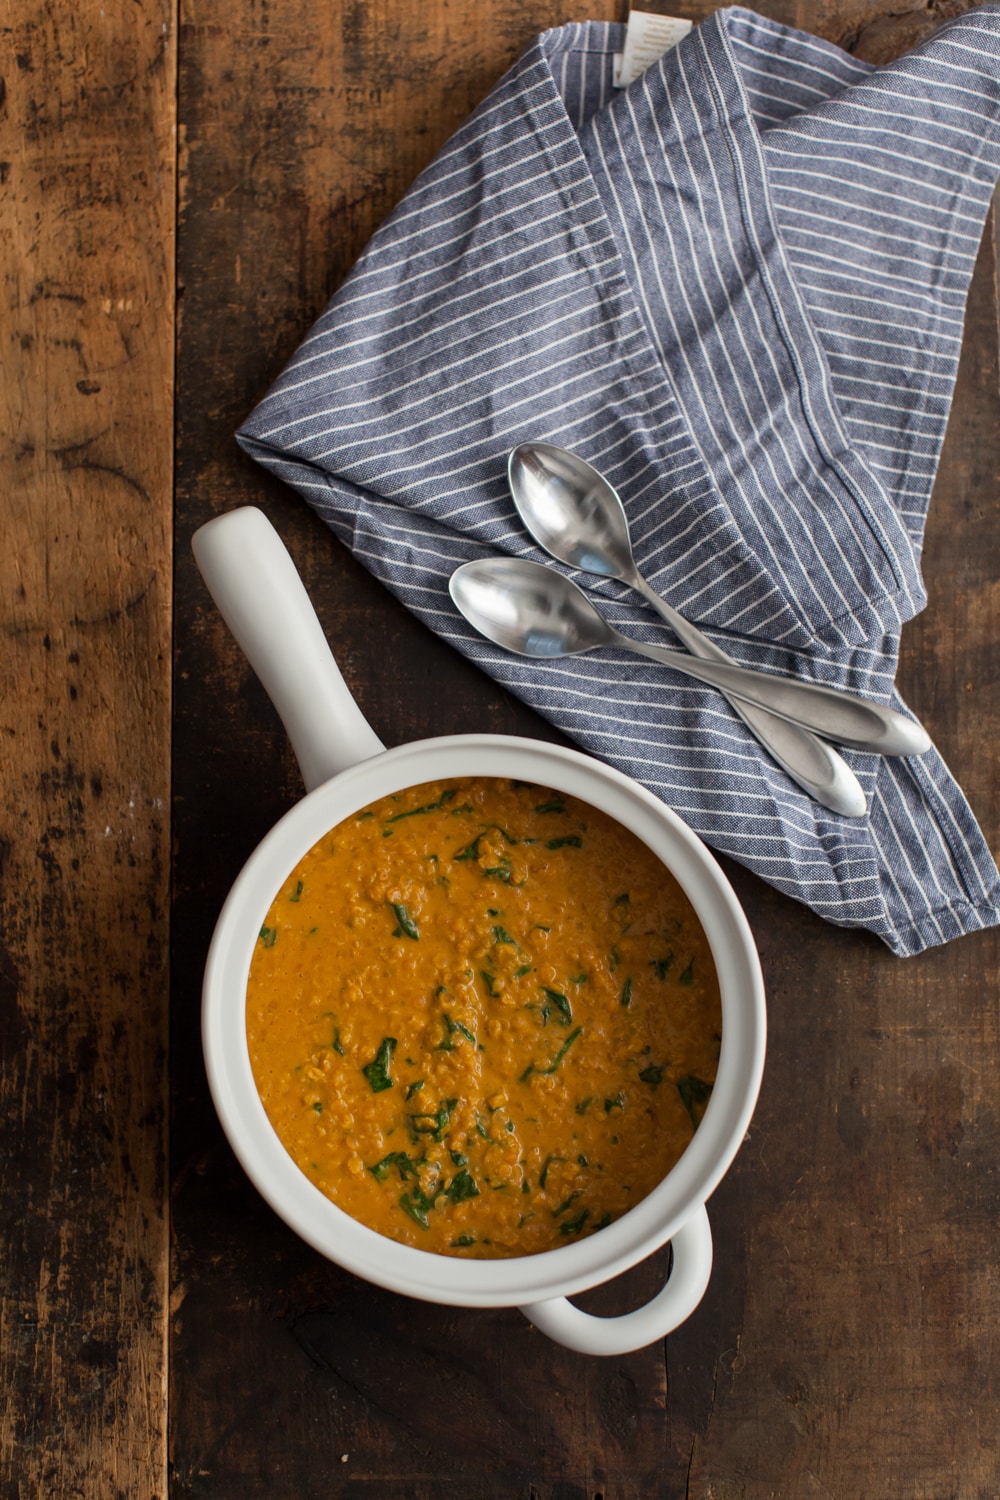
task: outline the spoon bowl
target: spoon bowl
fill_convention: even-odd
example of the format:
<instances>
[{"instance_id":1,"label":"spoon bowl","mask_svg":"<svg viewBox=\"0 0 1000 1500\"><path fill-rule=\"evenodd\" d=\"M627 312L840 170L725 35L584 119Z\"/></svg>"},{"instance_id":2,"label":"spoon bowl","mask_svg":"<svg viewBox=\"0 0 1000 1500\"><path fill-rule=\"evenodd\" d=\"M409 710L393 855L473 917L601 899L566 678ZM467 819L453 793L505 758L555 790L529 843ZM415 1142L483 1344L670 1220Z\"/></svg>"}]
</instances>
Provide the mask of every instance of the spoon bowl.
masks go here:
<instances>
[{"instance_id":1,"label":"spoon bowl","mask_svg":"<svg viewBox=\"0 0 1000 1500\"><path fill-rule=\"evenodd\" d=\"M524 656L549 659L581 653L613 643L613 633L582 591L556 571L518 559L500 557L461 566L452 574L449 586L451 597L465 618L479 633L505 649Z\"/></svg>"},{"instance_id":2,"label":"spoon bowl","mask_svg":"<svg viewBox=\"0 0 1000 1500\"><path fill-rule=\"evenodd\" d=\"M696 659L734 665L732 658L652 589L635 563L625 508L613 486L579 455L550 443L538 441L518 445L508 457L508 483L520 517L535 540L556 559L576 569L622 582L642 594ZM734 711L791 780L824 806L846 817L862 817L867 810L864 792L854 772L829 744L805 727L729 693L724 693ZM906 740L912 754L927 746L921 730Z\"/></svg>"},{"instance_id":3,"label":"spoon bowl","mask_svg":"<svg viewBox=\"0 0 1000 1500\"><path fill-rule=\"evenodd\" d=\"M727 695L835 739L886 754L912 754L925 731L891 708L812 683L750 671L729 661L702 660L625 636L612 627L578 586L555 570L526 559L496 556L463 564L452 573L448 589L457 608L474 628L497 645L523 656L545 659L574 655L607 646L622 648L664 664Z\"/></svg>"},{"instance_id":4,"label":"spoon bowl","mask_svg":"<svg viewBox=\"0 0 1000 1500\"><path fill-rule=\"evenodd\" d=\"M573 452L545 442L529 442L515 448L508 459L508 480L519 514L536 541L553 556L575 569L631 583L637 574L624 507L616 491L599 472Z\"/></svg>"}]
</instances>

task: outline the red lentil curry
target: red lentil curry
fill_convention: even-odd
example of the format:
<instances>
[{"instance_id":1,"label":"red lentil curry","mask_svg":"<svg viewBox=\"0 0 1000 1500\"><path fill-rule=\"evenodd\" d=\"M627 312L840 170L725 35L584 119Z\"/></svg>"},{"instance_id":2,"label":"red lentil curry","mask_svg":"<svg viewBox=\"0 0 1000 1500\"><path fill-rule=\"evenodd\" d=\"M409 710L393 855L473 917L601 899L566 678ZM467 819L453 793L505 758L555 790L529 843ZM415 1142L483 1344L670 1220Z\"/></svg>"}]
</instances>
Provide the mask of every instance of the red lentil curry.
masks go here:
<instances>
[{"instance_id":1,"label":"red lentil curry","mask_svg":"<svg viewBox=\"0 0 1000 1500\"><path fill-rule=\"evenodd\" d=\"M567 796L518 781L460 778L413 787L363 809L322 838L293 871L273 902L255 948L248 985L247 1033L254 1078L273 1128L298 1166L328 1198L361 1222L397 1241L444 1254L489 1258L531 1254L571 1243L621 1216L655 1187L687 1146L707 1103L718 1061L721 1015L717 980L705 934L679 885L641 841L604 814Z\"/></svg>"}]
</instances>

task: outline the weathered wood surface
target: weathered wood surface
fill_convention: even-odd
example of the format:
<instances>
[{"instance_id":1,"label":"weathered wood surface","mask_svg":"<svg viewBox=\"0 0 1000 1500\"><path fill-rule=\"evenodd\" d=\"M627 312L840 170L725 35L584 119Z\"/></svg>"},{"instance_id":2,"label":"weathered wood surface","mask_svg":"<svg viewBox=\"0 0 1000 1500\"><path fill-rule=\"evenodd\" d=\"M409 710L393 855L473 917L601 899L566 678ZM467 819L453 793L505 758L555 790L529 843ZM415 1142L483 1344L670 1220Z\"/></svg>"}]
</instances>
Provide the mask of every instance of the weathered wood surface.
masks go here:
<instances>
[{"instance_id":1,"label":"weathered wood surface","mask_svg":"<svg viewBox=\"0 0 1000 1500\"><path fill-rule=\"evenodd\" d=\"M989 932L903 962L863 935L839 932L729 865L763 953L772 1031L765 1087L747 1143L711 1204L717 1263L703 1307L664 1344L618 1360L584 1360L553 1347L513 1312L485 1314L423 1306L368 1287L310 1252L264 1207L223 1142L199 1059L199 977L214 917L244 857L300 792L297 772L274 715L195 576L189 534L210 514L250 500L263 506L290 545L361 707L388 744L451 730L553 733L417 624L341 550L303 504L240 457L231 436L407 185L538 30L570 19L624 14L613 0L506 0L308 5L301 0L184 0L175 55L171 5L108 0L80 15L29 0L5 18L3 75L5 340L4 512L13 541L0 560L3 696L0 712L0 1029L4 1126L0 1167L0 1495L163 1497L167 1361L162 1318L170 1294L169 1494L214 1500L373 1496L417 1500L750 1500L897 1495L918 1500L994 1500L1000 1492L997 1038L998 936ZM928 610L905 633L901 682L965 787L995 851L1000 845L996 765L1000 430L995 256L991 229L974 283L959 388L927 537ZM759 8L883 62L963 6L871 0L770 1ZM163 1209L168 757L173 752L171 1267L167 1274ZM649 1295L665 1273L666 1254L586 1301L609 1312ZM176 409L174 720L169 737L169 463ZM174 164L179 168L177 285L172 260ZM171 394L174 306L178 314L176 405ZM170 131L178 64L179 158ZM697 19L712 5L670 6Z\"/></svg>"},{"instance_id":2,"label":"weathered wood surface","mask_svg":"<svg viewBox=\"0 0 1000 1500\"><path fill-rule=\"evenodd\" d=\"M0 117L3 372L0 471L3 546L0 550L0 1117L0 1492L7 1497L146 1497L166 1494L165 1415L167 1252L166 1195L173 310L175 201L174 26L169 2L80 8L26 0L3 11Z\"/></svg>"}]
</instances>

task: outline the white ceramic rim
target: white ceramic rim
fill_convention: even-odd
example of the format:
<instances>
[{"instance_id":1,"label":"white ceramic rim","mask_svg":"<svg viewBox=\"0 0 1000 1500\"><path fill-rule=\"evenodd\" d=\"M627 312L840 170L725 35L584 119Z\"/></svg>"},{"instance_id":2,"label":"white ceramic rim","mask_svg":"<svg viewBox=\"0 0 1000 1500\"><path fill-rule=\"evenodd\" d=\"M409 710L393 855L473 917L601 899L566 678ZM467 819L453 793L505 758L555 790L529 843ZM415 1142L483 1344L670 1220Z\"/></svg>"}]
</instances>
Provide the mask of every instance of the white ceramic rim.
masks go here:
<instances>
[{"instance_id":1,"label":"white ceramic rim","mask_svg":"<svg viewBox=\"0 0 1000 1500\"><path fill-rule=\"evenodd\" d=\"M224 904L210 947L204 979L202 1031L209 1086L224 1130L239 1162L267 1202L296 1233L323 1255L372 1283L415 1298L457 1306L506 1307L572 1295L623 1272L666 1243L714 1190L740 1147L755 1105L763 1071L766 1025L763 981L753 937L733 890L706 846L667 806L625 775L577 751L531 739L494 735L461 735L413 742L360 762L309 793L280 820L248 859ZM276 891L316 840L351 813L392 792L443 778L476 775L526 779L591 803L637 835L681 882L705 930L719 975L722 1000L722 1043L717 1079L701 1124L683 1156L655 1190L620 1219L576 1244L526 1257L481 1261L440 1255L394 1242L354 1220L319 1191L292 1161L267 1118L253 1078L246 1038L245 991L254 945Z\"/></svg>"}]
</instances>

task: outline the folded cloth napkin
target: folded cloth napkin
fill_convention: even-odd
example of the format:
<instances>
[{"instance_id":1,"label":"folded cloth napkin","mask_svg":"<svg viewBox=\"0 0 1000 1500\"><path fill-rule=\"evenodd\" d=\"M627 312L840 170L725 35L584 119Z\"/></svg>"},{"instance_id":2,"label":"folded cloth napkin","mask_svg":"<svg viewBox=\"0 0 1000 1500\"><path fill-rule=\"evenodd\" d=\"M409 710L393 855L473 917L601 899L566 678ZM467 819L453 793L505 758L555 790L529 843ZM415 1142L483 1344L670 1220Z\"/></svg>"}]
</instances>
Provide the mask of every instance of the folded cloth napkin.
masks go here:
<instances>
[{"instance_id":1,"label":"folded cloth napkin","mask_svg":"<svg viewBox=\"0 0 1000 1500\"><path fill-rule=\"evenodd\" d=\"M902 706L893 688L901 623L924 605L919 562L924 519L951 401L967 288L1000 161L1000 6L968 11L898 62L878 70L817 39L738 8L717 11L624 91L611 86L623 26L582 22L543 33L411 187L238 436L246 451L297 489L372 572L432 628L582 745L651 788L709 843L836 924L869 928L902 955L1000 921L1000 877L965 799L936 751L903 761L846 751L870 801L866 820L841 819L798 792L717 693L621 651L537 664L499 650L472 633L450 602L446 583L458 563L500 551L548 561L522 529L506 485L506 455L517 442L540 438L574 449L604 472L623 496L640 566L655 587L744 664L811 678ZM673 645L669 630L624 586L576 574L615 627Z\"/></svg>"}]
</instances>

